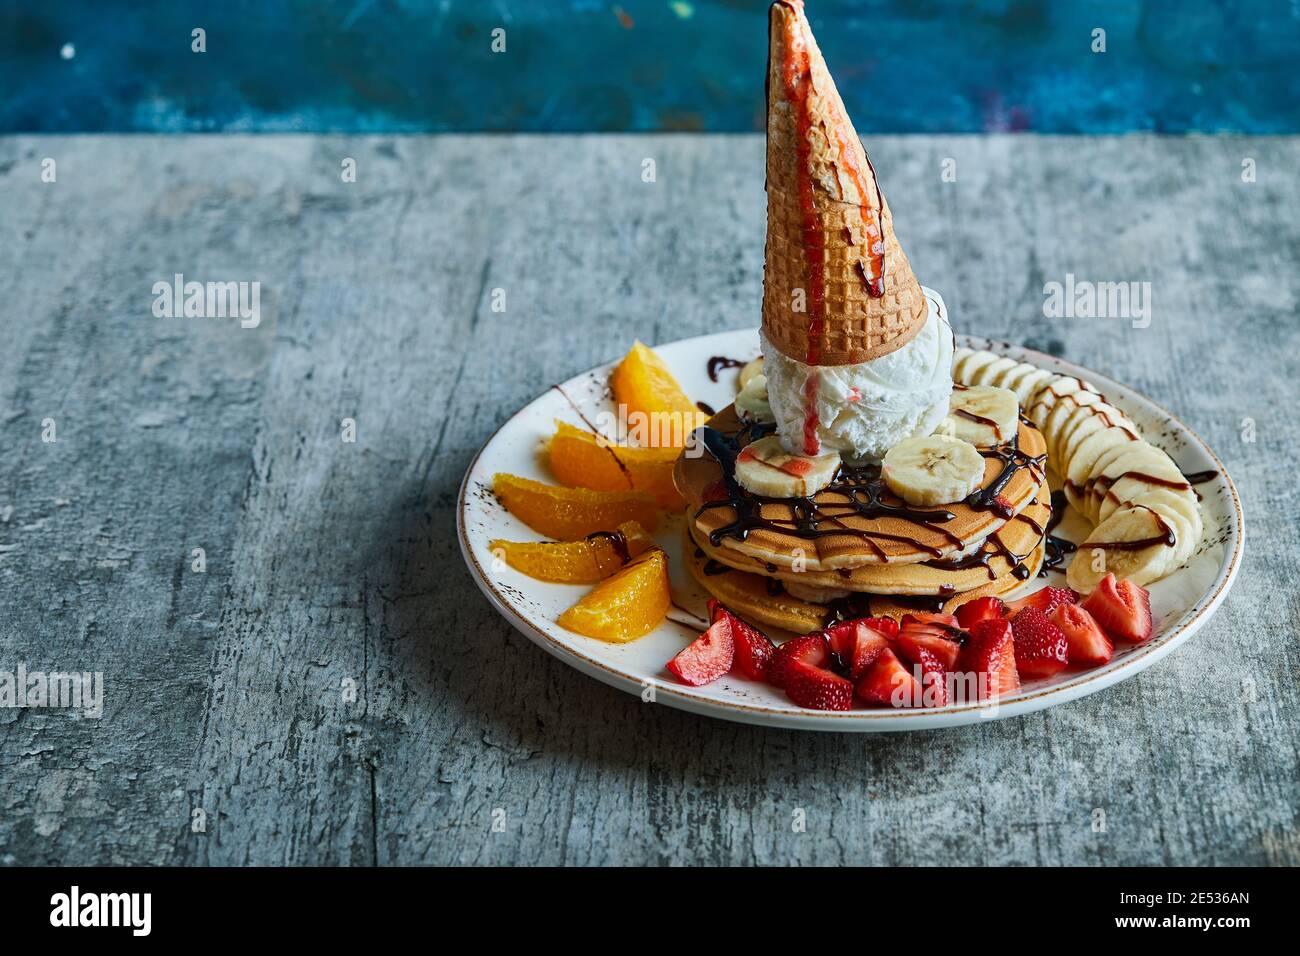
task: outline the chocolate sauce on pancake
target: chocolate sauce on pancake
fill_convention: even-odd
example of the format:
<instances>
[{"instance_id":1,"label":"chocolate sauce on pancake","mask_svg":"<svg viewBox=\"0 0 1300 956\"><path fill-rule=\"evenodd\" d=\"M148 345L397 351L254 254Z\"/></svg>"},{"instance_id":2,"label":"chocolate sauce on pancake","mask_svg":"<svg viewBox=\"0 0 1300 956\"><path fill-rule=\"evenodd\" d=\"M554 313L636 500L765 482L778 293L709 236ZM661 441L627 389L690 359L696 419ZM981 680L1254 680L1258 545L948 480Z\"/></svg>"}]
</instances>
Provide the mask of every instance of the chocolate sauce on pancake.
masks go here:
<instances>
[{"instance_id":1,"label":"chocolate sauce on pancake","mask_svg":"<svg viewBox=\"0 0 1300 956\"><path fill-rule=\"evenodd\" d=\"M723 476L717 499L705 502L696 512L696 518L706 510L729 506L735 513L734 520L710 533L710 540L716 547L726 538L744 541L752 530L764 529L808 540L835 535L852 535L860 538L883 560L887 557L877 540L898 540L941 558L944 550L926 545L911 536L853 529L844 524L843 519L852 516L866 518L895 517L921 525L948 538L953 545L961 546L961 538L938 526L957 517L948 510L922 510L887 503L884 498L889 492L877 466L855 467L841 466L834 480L820 494L829 491L843 496L843 500L820 503L812 497L784 499L754 495L742 488L735 478L735 460L740 448L759 437L760 426L746 424L733 436L708 425L701 430L704 447L720 466ZM787 519L764 518L761 513L762 505L778 502L791 508L794 517Z\"/></svg>"}]
</instances>

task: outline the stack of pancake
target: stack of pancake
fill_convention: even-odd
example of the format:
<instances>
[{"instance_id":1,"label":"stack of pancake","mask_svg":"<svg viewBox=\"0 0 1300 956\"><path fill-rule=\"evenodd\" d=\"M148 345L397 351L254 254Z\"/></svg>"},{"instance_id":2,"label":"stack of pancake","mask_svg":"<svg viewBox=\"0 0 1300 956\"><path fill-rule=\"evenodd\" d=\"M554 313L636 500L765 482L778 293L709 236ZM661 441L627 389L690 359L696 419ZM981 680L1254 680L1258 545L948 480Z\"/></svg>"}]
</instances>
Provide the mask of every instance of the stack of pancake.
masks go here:
<instances>
[{"instance_id":1,"label":"stack of pancake","mask_svg":"<svg viewBox=\"0 0 1300 956\"><path fill-rule=\"evenodd\" d=\"M777 499L755 497L734 481L734 456L743 446L769 432L770 427L740 420L731 405L711 418L704 432L704 448L681 455L673 479L687 502L684 556L689 569L705 589L734 612L757 624L803 634L837 620L868 615L900 616L913 611L951 611L972 597L1010 593L1040 570L1051 507L1044 437L1022 416L1016 441L980 451L986 459L982 486L963 502L928 508L909 506L891 493L875 469L842 467L834 482L811 498Z\"/></svg>"}]
</instances>

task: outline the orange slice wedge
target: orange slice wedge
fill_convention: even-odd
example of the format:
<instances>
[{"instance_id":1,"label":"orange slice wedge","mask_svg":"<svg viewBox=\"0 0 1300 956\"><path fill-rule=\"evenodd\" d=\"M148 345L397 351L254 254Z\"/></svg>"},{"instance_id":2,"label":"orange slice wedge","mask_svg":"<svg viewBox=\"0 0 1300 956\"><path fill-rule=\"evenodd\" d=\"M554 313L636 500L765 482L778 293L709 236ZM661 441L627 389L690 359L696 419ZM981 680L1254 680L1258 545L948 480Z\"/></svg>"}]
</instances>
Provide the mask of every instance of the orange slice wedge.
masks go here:
<instances>
[{"instance_id":1,"label":"orange slice wedge","mask_svg":"<svg viewBox=\"0 0 1300 956\"><path fill-rule=\"evenodd\" d=\"M558 618L558 624L571 631L612 643L625 643L642 636L662 622L671 603L666 555L659 547L645 552L621 570L594 587L590 593Z\"/></svg>"},{"instance_id":2,"label":"orange slice wedge","mask_svg":"<svg viewBox=\"0 0 1300 956\"><path fill-rule=\"evenodd\" d=\"M509 474L499 473L494 477L493 491L508 511L540 534L563 541L575 541L595 532L617 527L625 521L635 521L648 531L653 531L659 524L659 510L652 496L642 491L601 491L555 486Z\"/></svg>"},{"instance_id":3,"label":"orange slice wedge","mask_svg":"<svg viewBox=\"0 0 1300 956\"><path fill-rule=\"evenodd\" d=\"M672 475L679 452L677 448L645 448L614 445L604 438L565 422L556 421L557 429L548 446L550 467L556 478L565 485L604 491L639 490L651 493L662 508L674 510L682 509L684 502L674 485Z\"/></svg>"},{"instance_id":4,"label":"orange slice wedge","mask_svg":"<svg viewBox=\"0 0 1300 956\"><path fill-rule=\"evenodd\" d=\"M561 583L588 584L596 583L621 569L626 561L639 555L653 545L652 539L636 521L620 524L615 532L600 531L584 540L569 542L513 542L496 539L489 544L493 555L517 570L539 580Z\"/></svg>"},{"instance_id":5,"label":"orange slice wedge","mask_svg":"<svg viewBox=\"0 0 1300 956\"><path fill-rule=\"evenodd\" d=\"M610 376L615 402L626 407L629 440L638 445L653 447L683 447L686 438L709 418L686 395L661 358L638 340Z\"/></svg>"}]
</instances>

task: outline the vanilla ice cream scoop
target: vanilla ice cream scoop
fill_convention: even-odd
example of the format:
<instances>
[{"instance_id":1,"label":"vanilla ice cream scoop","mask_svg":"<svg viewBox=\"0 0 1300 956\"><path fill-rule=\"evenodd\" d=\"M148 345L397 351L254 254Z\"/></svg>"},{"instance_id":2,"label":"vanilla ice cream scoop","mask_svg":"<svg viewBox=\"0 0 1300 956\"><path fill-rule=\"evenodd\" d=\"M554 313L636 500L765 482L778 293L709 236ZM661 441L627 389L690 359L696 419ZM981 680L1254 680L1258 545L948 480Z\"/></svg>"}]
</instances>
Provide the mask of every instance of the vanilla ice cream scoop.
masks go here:
<instances>
[{"instance_id":1,"label":"vanilla ice cream scoop","mask_svg":"<svg viewBox=\"0 0 1300 956\"><path fill-rule=\"evenodd\" d=\"M763 336L761 340L768 398L782 445L792 454L804 454L807 428L813 427L807 397L814 396L818 445L838 451L850 464L879 463L889 449L904 439L932 434L947 415L952 384L954 341L943 300L936 291L924 289L929 314L920 332L903 347L870 361L848 365L810 366L784 355ZM809 380L815 376L818 382L810 387Z\"/></svg>"}]
</instances>

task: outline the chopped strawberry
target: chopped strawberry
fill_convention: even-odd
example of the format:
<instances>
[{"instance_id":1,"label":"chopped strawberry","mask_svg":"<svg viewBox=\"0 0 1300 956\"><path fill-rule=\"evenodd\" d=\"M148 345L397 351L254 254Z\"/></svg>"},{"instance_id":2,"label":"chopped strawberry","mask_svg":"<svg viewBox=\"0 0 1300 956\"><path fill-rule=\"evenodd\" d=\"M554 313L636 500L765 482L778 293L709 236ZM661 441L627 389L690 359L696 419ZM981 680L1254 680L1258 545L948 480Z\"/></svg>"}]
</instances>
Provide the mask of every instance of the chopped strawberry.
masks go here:
<instances>
[{"instance_id":1,"label":"chopped strawberry","mask_svg":"<svg viewBox=\"0 0 1300 956\"><path fill-rule=\"evenodd\" d=\"M970 633L970 640L964 645L958 661L957 670L983 676L985 686L974 688L981 699L989 699L1019 689L1020 681L1016 666L1013 632L1010 623L1004 620L991 619L976 623Z\"/></svg>"},{"instance_id":2,"label":"chopped strawberry","mask_svg":"<svg viewBox=\"0 0 1300 956\"><path fill-rule=\"evenodd\" d=\"M847 670L852 661L856 642L857 620L835 622L824 630L832 656L843 666L837 669Z\"/></svg>"},{"instance_id":3,"label":"chopped strawberry","mask_svg":"<svg viewBox=\"0 0 1300 956\"><path fill-rule=\"evenodd\" d=\"M792 702L801 707L819 710L841 711L850 710L854 688L850 681L824 668L811 665L797 658L792 658L787 663L785 675L785 689Z\"/></svg>"},{"instance_id":4,"label":"chopped strawberry","mask_svg":"<svg viewBox=\"0 0 1300 956\"><path fill-rule=\"evenodd\" d=\"M1063 633L1068 643L1068 661L1072 665L1095 666L1108 662L1113 654L1113 644L1090 613L1079 605L1060 605L1048 617Z\"/></svg>"},{"instance_id":5,"label":"chopped strawberry","mask_svg":"<svg viewBox=\"0 0 1300 956\"><path fill-rule=\"evenodd\" d=\"M772 685L784 689L787 685L792 662L797 661L821 668L828 663L830 654L829 647L825 636L818 632L788 640L776 649L767 671L767 680Z\"/></svg>"},{"instance_id":6,"label":"chopped strawberry","mask_svg":"<svg viewBox=\"0 0 1300 956\"><path fill-rule=\"evenodd\" d=\"M735 649L732 671L752 680L764 680L776 647L770 638L735 615L712 598L709 602L710 621L715 622L720 618L726 618L731 628Z\"/></svg>"},{"instance_id":7,"label":"chopped strawberry","mask_svg":"<svg viewBox=\"0 0 1300 956\"><path fill-rule=\"evenodd\" d=\"M1081 606L1088 611L1108 636L1115 640L1121 640L1139 643L1146 641L1152 635L1153 625L1149 595L1146 589L1127 580L1117 580L1113 573L1108 573Z\"/></svg>"},{"instance_id":8,"label":"chopped strawberry","mask_svg":"<svg viewBox=\"0 0 1300 956\"><path fill-rule=\"evenodd\" d=\"M746 445L737 455L736 462L747 462L756 459L756 453L752 446Z\"/></svg>"},{"instance_id":9,"label":"chopped strawberry","mask_svg":"<svg viewBox=\"0 0 1300 956\"><path fill-rule=\"evenodd\" d=\"M1014 639L1014 653L1016 668L1019 674L1030 678L1050 676L1064 669L1068 662L1068 642L1061 629L1050 620L1042 611L1032 607L1026 607L1014 616L1011 623ZM1073 604L1063 604L1054 609L1073 608Z\"/></svg>"},{"instance_id":10,"label":"chopped strawberry","mask_svg":"<svg viewBox=\"0 0 1300 956\"><path fill-rule=\"evenodd\" d=\"M893 618L886 616L879 616L868 619L872 622L872 626L881 633L892 640L898 636L900 629L900 625L898 621Z\"/></svg>"},{"instance_id":11,"label":"chopped strawberry","mask_svg":"<svg viewBox=\"0 0 1300 956\"><path fill-rule=\"evenodd\" d=\"M812 470L814 464L810 459L804 458L790 458L784 462L779 466L781 470L793 476L802 477Z\"/></svg>"},{"instance_id":12,"label":"chopped strawberry","mask_svg":"<svg viewBox=\"0 0 1300 956\"><path fill-rule=\"evenodd\" d=\"M950 668L942 663L936 655L923 648L917 651L916 665L920 667L922 672L921 682L923 690L922 704L926 707L940 707L948 705L947 672Z\"/></svg>"},{"instance_id":13,"label":"chopped strawberry","mask_svg":"<svg viewBox=\"0 0 1300 956\"><path fill-rule=\"evenodd\" d=\"M832 653L837 657L841 664L840 671L849 673L854 680L861 676L881 652L890 647L893 637L898 631L897 624L891 618L880 617L876 618L862 618L837 623L827 628L826 633Z\"/></svg>"},{"instance_id":14,"label":"chopped strawberry","mask_svg":"<svg viewBox=\"0 0 1300 956\"><path fill-rule=\"evenodd\" d=\"M932 654L945 669L951 669L956 663L961 645L960 640L965 637L964 632L936 625L907 620L901 628L898 640L898 648L908 660L914 663L921 663L919 655L923 651Z\"/></svg>"},{"instance_id":15,"label":"chopped strawberry","mask_svg":"<svg viewBox=\"0 0 1300 956\"><path fill-rule=\"evenodd\" d=\"M857 693L866 703L897 707L911 707L920 706L923 700L923 689L914 676L900 660L892 650L886 649L879 656L856 686Z\"/></svg>"},{"instance_id":16,"label":"chopped strawberry","mask_svg":"<svg viewBox=\"0 0 1300 956\"><path fill-rule=\"evenodd\" d=\"M715 622L698 638L682 650L666 665L667 669L683 683L693 686L698 686L712 682L730 670L734 659L734 642L729 621L723 618Z\"/></svg>"},{"instance_id":17,"label":"chopped strawberry","mask_svg":"<svg viewBox=\"0 0 1300 956\"><path fill-rule=\"evenodd\" d=\"M1006 617L1006 606L999 598L991 596L984 596L968 601L957 608L956 617L961 627L968 629L981 620L1002 618Z\"/></svg>"},{"instance_id":18,"label":"chopped strawberry","mask_svg":"<svg viewBox=\"0 0 1300 956\"><path fill-rule=\"evenodd\" d=\"M903 615L900 627L905 626L909 623L918 623L929 624L958 630L961 626L956 616L940 613L910 612Z\"/></svg>"},{"instance_id":19,"label":"chopped strawberry","mask_svg":"<svg viewBox=\"0 0 1300 956\"><path fill-rule=\"evenodd\" d=\"M1061 604L1073 604L1078 602L1078 594L1070 588L1053 587L1049 585L1018 601L1011 602L1006 605L1009 617L1013 617L1021 610L1028 607L1036 608L1044 614L1049 614L1057 606Z\"/></svg>"}]
</instances>

